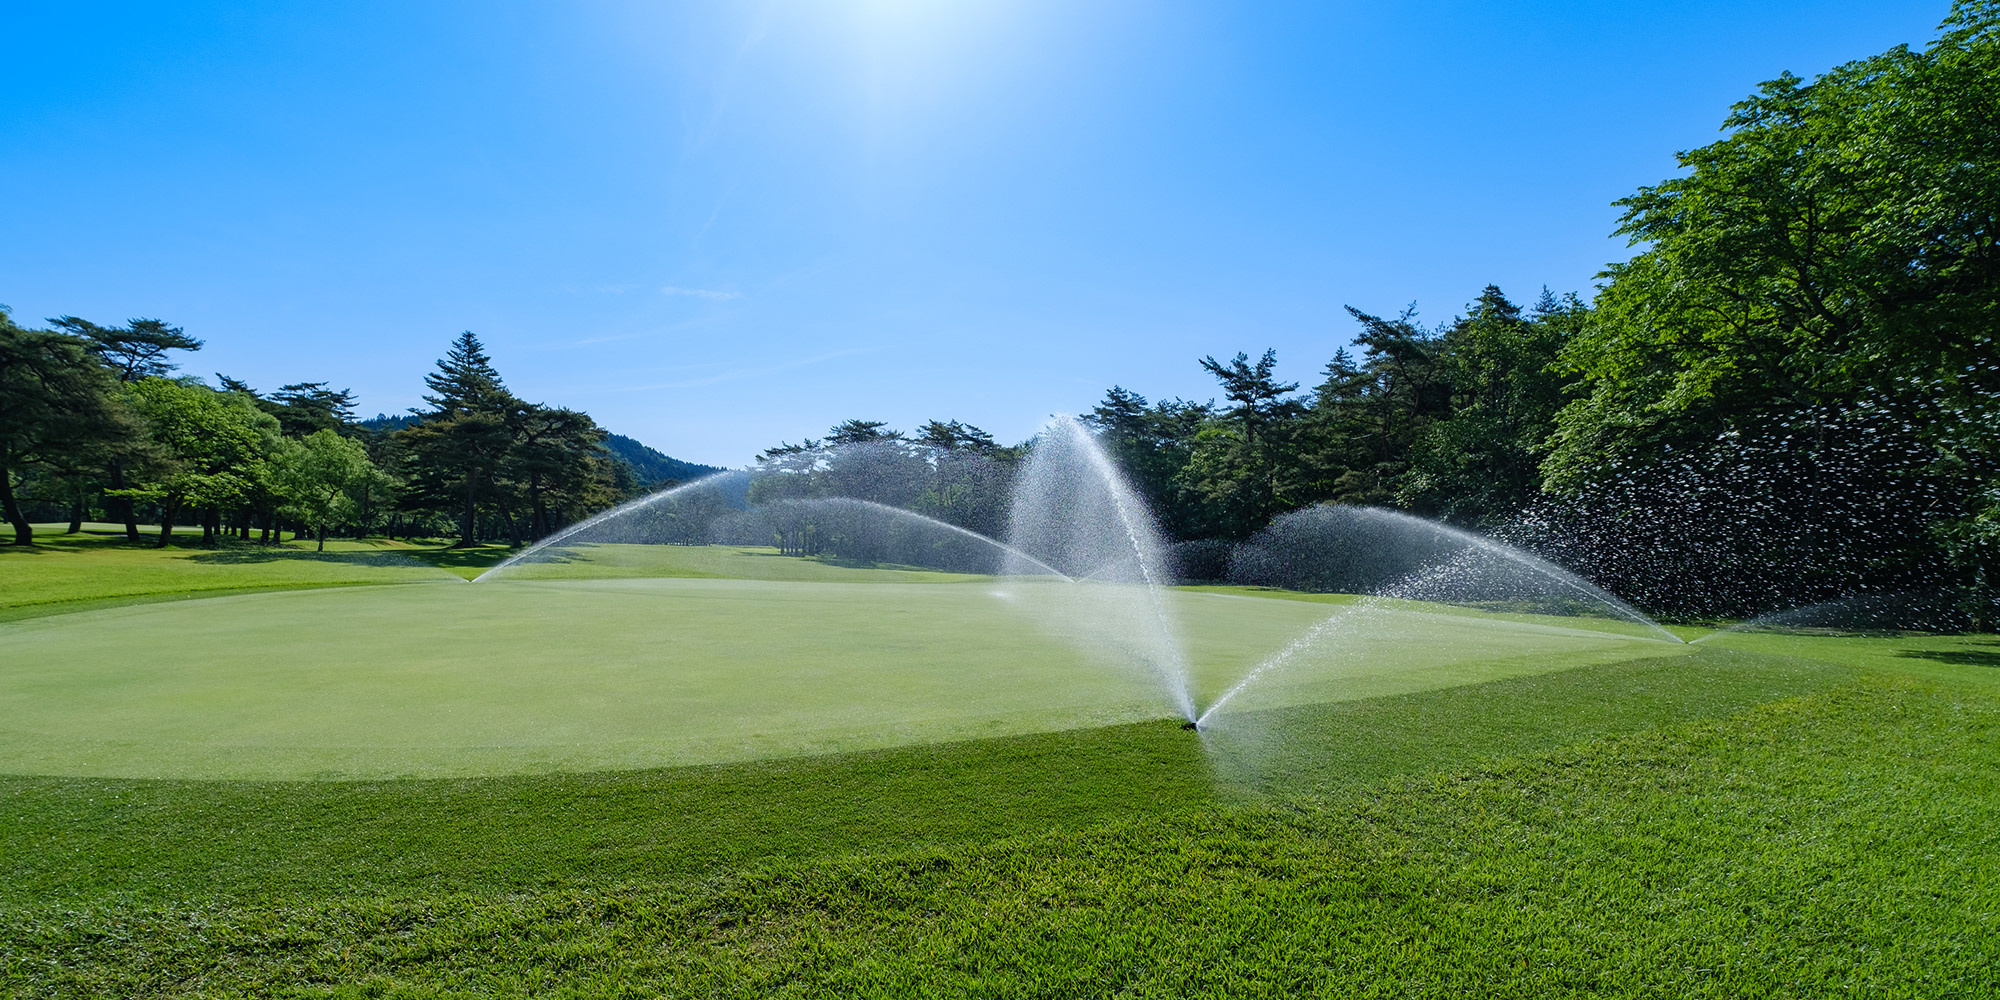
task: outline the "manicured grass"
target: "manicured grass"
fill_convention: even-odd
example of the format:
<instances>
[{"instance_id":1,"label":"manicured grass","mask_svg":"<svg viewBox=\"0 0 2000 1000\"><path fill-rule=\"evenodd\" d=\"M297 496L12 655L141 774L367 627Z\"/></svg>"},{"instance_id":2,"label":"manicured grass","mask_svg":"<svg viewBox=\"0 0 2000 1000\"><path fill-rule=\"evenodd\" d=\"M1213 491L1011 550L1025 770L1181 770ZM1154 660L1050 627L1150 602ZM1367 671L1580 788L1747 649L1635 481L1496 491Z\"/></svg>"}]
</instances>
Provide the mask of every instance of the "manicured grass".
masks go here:
<instances>
[{"instance_id":1,"label":"manicured grass","mask_svg":"<svg viewBox=\"0 0 2000 1000\"><path fill-rule=\"evenodd\" d=\"M217 782L15 777L0 779L0 904L92 905L119 899L252 899L347 890L451 892L512 890L555 880L619 880L647 875L713 873L749 860L981 840L1291 792L1351 792L1400 775L1433 772L1679 721L1722 716L1754 705L1852 682L1856 671L1829 663L1710 650L1692 655L1617 663L1398 696L1298 708L1261 722L1295 727L1301 750L1258 786L1216 781L1207 738L1161 722L708 767L456 780L365 782Z\"/></svg>"},{"instance_id":2,"label":"manicured grass","mask_svg":"<svg viewBox=\"0 0 2000 1000\"><path fill-rule=\"evenodd\" d=\"M0 777L0 994L36 996L1109 996L1987 996L2000 986L2000 641L1991 637L1720 635L1690 647L1640 641L1605 621L1251 592L1176 595L1201 699L1328 614L1332 641L1274 672L1197 735L1163 719L1149 680L1093 661L1033 627L1035 614L1076 604L1068 629L1119 603L1045 582L890 578L861 567L788 568L798 560L695 550L644 554L647 572L535 580L272 593L43 617L0 625L0 729L37 712L42 730L0 737L0 745L71 748L11 766L54 773ZM385 780L194 780L100 775L355 772L427 752L470 777ZM705 766L575 772L640 745L650 754L722 748ZM701 561L851 575L785 582L704 577Z\"/></svg>"},{"instance_id":3,"label":"manicured grass","mask_svg":"<svg viewBox=\"0 0 2000 1000\"><path fill-rule=\"evenodd\" d=\"M450 579L453 574L432 564L444 545L381 540L328 539L326 552L316 552L314 541L290 541L274 546L229 541L211 549L199 546L199 533L177 535L168 549L154 548L152 534L140 543L129 543L116 526L90 524L82 534L59 534L68 525L38 525L34 546L0 545L0 622L89 609L244 592ZM501 555L490 551L484 558L488 566Z\"/></svg>"},{"instance_id":4,"label":"manicured grass","mask_svg":"<svg viewBox=\"0 0 2000 1000\"><path fill-rule=\"evenodd\" d=\"M1698 644L1704 647L1786 656L1815 656L1890 671L1948 678L1959 684L2000 684L2000 635L1937 636L1918 634L1895 636L1845 635L1808 635L1754 632L1717 632ZM1967 671L1953 667L1988 668Z\"/></svg>"},{"instance_id":5,"label":"manicured grass","mask_svg":"<svg viewBox=\"0 0 2000 1000\"><path fill-rule=\"evenodd\" d=\"M939 583L991 581L991 577L907 567L845 564L829 559L786 556L773 547L708 545L693 546L583 543L545 548L493 575L492 580L537 580L639 578L679 578L852 583Z\"/></svg>"},{"instance_id":6,"label":"manicured grass","mask_svg":"<svg viewBox=\"0 0 2000 1000\"><path fill-rule=\"evenodd\" d=\"M1150 676L1083 653L1038 627L1045 606L1128 596L1109 585L1030 581L963 585L691 579L615 579L434 584L269 593L15 621L0 637L0 772L132 777L303 778L475 775L708 763L1066 729L1164 717L1173 709ZM1475 614L1373 607L1238 700L1238 709L1350 700L1684 650L1613 633ZM1328 613L1317 604L1174 594L1201 705Z\"/></svg>"},{"instance_id":7,"label":"manicured grass","mask_svg":"<svg viewBox=\"0 0 2000 1000\"><path fill-rule=\"evenodd\" d=\"M959 845L918 842L892 852L774 858L705 880L620 869L533 886L447 878L386 893L368 884L327 892L180 903L70 904L15 910L5 928L10 988L51 995L602 995L1669 996L1983 996L2000 987L2000 706L1941 683L1876 675L1716 719L1655 719L1660 729L1374 782L1258 808L1162 802L1162 812ZM1531 718L1496 689L1485 704L1509 719Z\"/></svg>"}]
</instances>

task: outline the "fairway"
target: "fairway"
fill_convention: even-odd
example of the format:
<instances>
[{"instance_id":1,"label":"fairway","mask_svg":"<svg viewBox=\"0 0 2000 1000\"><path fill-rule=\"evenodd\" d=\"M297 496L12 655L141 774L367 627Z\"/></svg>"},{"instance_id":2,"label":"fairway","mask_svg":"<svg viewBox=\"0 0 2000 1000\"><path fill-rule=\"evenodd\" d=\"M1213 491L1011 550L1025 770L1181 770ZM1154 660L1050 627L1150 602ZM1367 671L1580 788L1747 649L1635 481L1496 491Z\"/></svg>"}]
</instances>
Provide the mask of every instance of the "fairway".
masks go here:
<instances>
[{"instance_id":1,"label":"fairway","mask_svg":"<svg viewBox=\"0 0 2000 1000\"><path fill-rule=\"evenodd\" d=\"M1084 654L1039 626L1030 611L1072 584L936 575L921 584L893 571L840 570L838 582L700 578L510 579L251 594L55 615L0 625L0 773L111 777L324 778L497 775L707 764L1062 730L1165 717L1172 711L1144 673ZM1609 623L1413 606L1370 610L1334 642L1263 678L1242 703L1262 708L1378 697L1672 652L1682 648L1621 634ZM1227 594L1172 593L1201 704L1340 607Z\"/></svg>"}]
</instances>

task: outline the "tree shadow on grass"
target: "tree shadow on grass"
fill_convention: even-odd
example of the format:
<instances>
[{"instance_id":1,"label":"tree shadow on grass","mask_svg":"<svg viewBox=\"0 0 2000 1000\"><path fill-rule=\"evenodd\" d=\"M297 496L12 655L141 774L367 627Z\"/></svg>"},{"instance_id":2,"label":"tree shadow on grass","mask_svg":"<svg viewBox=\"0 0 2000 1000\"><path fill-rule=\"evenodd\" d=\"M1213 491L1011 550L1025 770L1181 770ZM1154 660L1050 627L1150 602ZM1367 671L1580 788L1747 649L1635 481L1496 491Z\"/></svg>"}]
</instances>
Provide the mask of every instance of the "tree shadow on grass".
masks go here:
<instances>
[{"instance_id":1,"label":"tree shadow on grass","mask_svg":"<svg viewBox=\"0 0 2000 1000\"><path fill-rule=\"evenodd\" d=\"M400 554L418 563L448 570L490 568L519 551L505 546L482 546L473 548L446 548L412 551Z\"/></svg>"},{"instance_id":2,"label":"tree shadow on grass","mask_svg":"<svg viewBox=\"0 0 2000 1000\"><path fill-rule=\"evenodd\" d=\"M1896 653L1898 657L1925 659L1953 665L2000 668L2000 640L1983 640L1967 644L1980 647L1975 649L1929 650L1901 650Z\"/></svg>"},{"instance_id":3,"label":"tree shadow on grass","mask_svg":"<svg viewBox=\"0 0 2000 1000\"><path fill-rule=\"evenodd\" d=\"M27 555L63 554L110 549L151 549L157 547L157 534L148 535L136 540L130 540L120 532L87 531L76 533L38 528L31 545L21 546L12 544L12 535L0 527L0 553L13 553ZM174 548L185 548L180 539L175 539Z\"/></svg>"},{"instance_id":4,"label":"tree shadow on grass","mask_svg":"<svg viewBox=\"0 0 2000 1000\"><path fill-rule=\"evenodd\" d=\"M409 553L389 552L323 552L278 548L232 548L199 552L189 555L188 562L223 565L287 562L316 562L362 566L404 568L432 566L432 562Z\"/></svg>"}]
</instances>

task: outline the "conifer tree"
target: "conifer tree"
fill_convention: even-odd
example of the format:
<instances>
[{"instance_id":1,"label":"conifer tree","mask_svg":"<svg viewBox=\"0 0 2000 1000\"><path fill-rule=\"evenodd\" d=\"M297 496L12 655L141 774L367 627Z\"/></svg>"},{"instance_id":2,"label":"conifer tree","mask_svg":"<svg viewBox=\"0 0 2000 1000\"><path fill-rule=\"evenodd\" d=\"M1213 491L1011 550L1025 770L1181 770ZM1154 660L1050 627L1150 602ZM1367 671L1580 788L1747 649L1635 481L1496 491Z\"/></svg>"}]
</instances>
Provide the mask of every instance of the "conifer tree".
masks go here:
<instances>
[{"instance_id":1,"label":"conifer tree","mask_svg":"<svg viewBox=\"0 0 2000 1000\"><path fill-rule=\"evenodd\" d=\"M178 367L168 360L168 352L174 350L196 351L203 347L203 342L158 319L130 319L124 327L103 327L74 315L48 319L51 325L85 341L91 353L97 355L122 383L129 384L148 377L164 377ZM126 462L115 455L107 465L108 487L113 492L106 495L106 505L108 514L124 524L128 540L136 542L140 536L133 504L122 492L128 484Z\"/></svg>"},{"instance_id":2,"label":"conifer tree","mask_svg":"<svg viewBox=\"0 0 2000 1000\"><path fill-rule=\"evenodd\" d=\"M416 412L421 421L399 434L411 453L413 487L437 507L457 506L460 526L458 547L476 545L479 501L493 492L498 471L506 460L514 435L509 425L509 411L519 403L505 387L477 337L468 330L461 334L425 381L432 394L422 397L434 409Z\"/></svg>"}]
</instances>

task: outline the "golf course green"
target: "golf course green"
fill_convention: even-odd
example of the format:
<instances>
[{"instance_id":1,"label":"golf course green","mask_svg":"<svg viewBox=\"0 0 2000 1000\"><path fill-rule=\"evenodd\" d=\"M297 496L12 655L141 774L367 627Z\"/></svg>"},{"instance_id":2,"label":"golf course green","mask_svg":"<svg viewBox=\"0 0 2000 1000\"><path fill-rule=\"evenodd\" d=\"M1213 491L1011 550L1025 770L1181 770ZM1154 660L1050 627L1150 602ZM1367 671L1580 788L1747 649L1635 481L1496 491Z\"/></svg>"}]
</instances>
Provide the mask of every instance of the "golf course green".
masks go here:
<instances>
[{"instance_id":1,"label":"golf course green","mask_svg":"<svg viewBox=\"0 0 2000 1000\"><path fill-rule=\"evenodd\" d=\"M1170 592L1197 704L1204 706L1299 636L1319 636L1244 690L1199 735L1182 731L1154 676L1116 655L1116 589L796 559L753 547L579 546L468 584L507 552L379 540L163 550L50 531L47 542L0 557L0 995L42 996L1137 996L1242 995L1973 996L1998 989L2000 647L1991 636L1677 631L1686 646L1612 620L1220 586Z\"/></svg>"},{"instance_id":2,"label":"golf course green","mask_svg":"<svg viewBox=\"0 0 2000 1000\"><path fill-rule=\"evenodd\" d=\"M644 576L590 576L591 562L533 566L473 585L439 573L439 582L277 591L102 609L16 621L0 632L0 773L78 776L261 779L429 777L626 769L752 760L1083 728L1166 717L1172 710L1144 674L1086 653L1040 626L1037 610L1104 586L832 566L745 550L652 546ZM1198 698L1203 705L1331 612L1354 619L1335 641L1301 655L1245 693L1242 708L1261 709L1378 697L1680 651L1605 620L1506 615L1419 605L1356 608L1212 592L1172 594ZM731 569L767 579L724 578Z\"/></svg>"}]
</instances>

